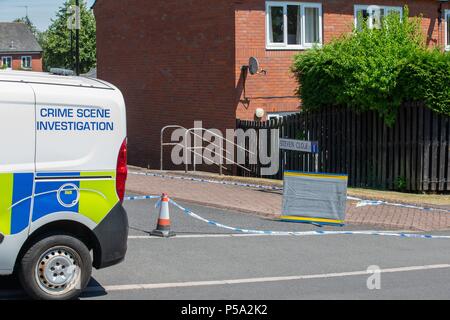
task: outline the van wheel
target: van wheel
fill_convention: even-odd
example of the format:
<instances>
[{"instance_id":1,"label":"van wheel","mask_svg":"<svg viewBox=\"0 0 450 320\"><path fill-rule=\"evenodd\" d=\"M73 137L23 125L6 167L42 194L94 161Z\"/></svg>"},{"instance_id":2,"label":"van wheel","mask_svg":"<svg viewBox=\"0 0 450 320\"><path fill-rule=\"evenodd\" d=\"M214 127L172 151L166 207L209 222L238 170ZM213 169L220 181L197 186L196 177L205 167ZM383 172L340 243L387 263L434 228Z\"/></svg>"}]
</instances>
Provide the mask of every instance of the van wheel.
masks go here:
<instances>
[{"instance_id":1,"label":"van wheel","mask_svg":"<svg viewBox=\"0 0 450 320\"><path fill-rule=\"evenodd\" d=\"M89 250L81 241L73 237L66 235L55 235L43 239L37 242L26 252L21 261L18 275L24 289L31 298L41 300L69 300L77 298L86 287L90 279L92 271L92 262Z\"/></svg>"}]
</instances>

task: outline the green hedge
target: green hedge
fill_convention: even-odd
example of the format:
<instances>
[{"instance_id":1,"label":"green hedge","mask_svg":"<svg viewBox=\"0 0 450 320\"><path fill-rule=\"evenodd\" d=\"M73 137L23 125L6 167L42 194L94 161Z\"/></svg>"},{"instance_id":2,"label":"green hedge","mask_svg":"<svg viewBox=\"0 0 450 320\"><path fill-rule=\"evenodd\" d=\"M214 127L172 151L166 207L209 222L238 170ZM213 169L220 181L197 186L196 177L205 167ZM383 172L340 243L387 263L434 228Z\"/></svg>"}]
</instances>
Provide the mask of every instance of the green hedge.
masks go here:
<instances>
[{"instance_id":1,"label":"green hedge","mask_svg":"<svg viewBox=\"0 0 450 320\"><path fill-rule=\"evenodd\" d=\"M437 49L432 50L427 48L420 25L420 18L408 18L409 9L405 6L403 19L399 19L398 14L392 14L384 18L382 29L369 29L365 24L360 31L355 29L352 34L343 36L320 48L315 48L307 52L296 55L292 70L297 78L299 85L297 93L302 100L304 110L315 110L330 106L348 107L358 111L375 110L391 125L395 122L397 111L401 104L407 101L423 101L431 109L450 116L450 56Z\"/></svg>"}]
</instances>

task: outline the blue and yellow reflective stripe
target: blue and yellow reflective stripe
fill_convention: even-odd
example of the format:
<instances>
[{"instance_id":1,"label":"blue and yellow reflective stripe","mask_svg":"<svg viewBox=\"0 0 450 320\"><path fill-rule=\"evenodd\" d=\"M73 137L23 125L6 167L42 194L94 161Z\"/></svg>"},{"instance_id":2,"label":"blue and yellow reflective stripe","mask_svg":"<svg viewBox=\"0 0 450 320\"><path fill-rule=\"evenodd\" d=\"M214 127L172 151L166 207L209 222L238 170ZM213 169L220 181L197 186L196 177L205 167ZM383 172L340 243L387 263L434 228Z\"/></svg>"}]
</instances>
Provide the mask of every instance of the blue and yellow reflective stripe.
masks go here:
<instances>
[{"instance_id":1,"label":"blue and yellow reflective stripe","mask_svg":"<svg viewBox=\"0 0 450 320\"><path fill-rule=\"evenodd\" d=\"M28 227L32 200L34 173L21 173L11 174L7 174L0 174L0 232L6 235L16 234L21 232Z\"/></svg>"},{"instance_id":2,"label":"blue and yellow reflective stripe","mask_svg":"<svg viewBox=\"0 0 450 320\"><path fill-rule=\"evenodd\" d=\"M14 178L13 174L0 174L0 233L7 235L11 234L11 209L13 197L13 188Z\"/></svg>"},{"instance_id":3,"label":"blue and yellow reflective stripe","mask_svg":"<svg viewBox=\"0 0 450 320\"><path fill-rule=\"evenodd\" d=\"M309 178L316 178L331 179L348 180L348 176L346 175L335 174L317 173L309 173L297 172L287 171L283 174L286 176L293 176Z\"/></svg>"},{"instance_id":4,"label":"blue and yellow reflective stripe","mask_svg":"<svg viewBox=\"0 0 450 320\"><path fill-rule=\"evenodd\" d=\"M294 222L312 223L323 224L338 225L342 225L344 224L344 220L340 220L321 218L304 217L296 216L282 216L278 218L283 221Z\"/></svg>"},{"instance_id":5,"label":"blue and yellow reflective stripe","mask_svg":"<svg viewBox=\"0 0 450 320\"><path fill-rule=\"evenodd\" d=\"M45 216L57 212L62 212L60 211L78 213L78 204L72 207L68 208L63 207L57 200L57 192L63 185L68 183L69 181L62 181L55 180L53 181L36 181L35 194L33 210L32 222L36 221ZM67 177L71 177L75 178L79 176L79 173L42 173L37 175L38 177L53 178L57 178L61 176ZM69 182L78 188L79 186L78 181L71 181Z\"/></svg>"},{"instance_id":6,"label":"blue and yellow reflective stripe","mask_svg":"<svg viewBox=\"0 0 450 320\"><path fill-rule=\"evenodd\" d=\"M85 216L97 224L101 222L119 201L116 191L115 182L116 173L113 171L92 171L90 172L69 172L47 173L39 173L38 177L46 179L36 181L36 188L35 203L33 213L33 222L47 215L60 212L73 212ZM75 206L64 207L57 201L57 191L63 186L68 184L74 185L79 191L79 199ZM65 191L61 196L65 196L69 198L73 195L71 191Z\"/></svg>"},{"instance_id":7,"label":"blue and yellow reflective stripe","mask_svg":"<svg viewBox=\"0 0 450 320\"><path fill-rule=\"evenodd\" d=\"M104 179L80 180L80 192L79 213L87 217L97 224L101 222L119 201L116 191L116 179L115 181L116 173L114 172L82 172L80 177L110 176L110 179Z\"/></svg>"},{"instance_id":8,"label":"blue and yellow reflective stripe","mask_svg":"<svg viewBox=\"0 0 450 320\"><path fill-rule=\"evenodd\" d=\"M116 174L113 170L108 172L88 172L42 173L35 175L43 180L34 180L34 173L6 173L0 174L0 233L7 235L13 235L21 232L29 226L30 212L32 216L32 221L36 221L48 215L60 212L71 212L85 216L98 224L104 219L119 201L116 191ZM64 207L57 198L58 192L65 184L75 186L80 191L78 202L72 206ZM75 190L61 191L59 196L69 202L76 199ZM33 193L33 184L35 184L34 206L31 208ZM92 179L82 179L90 176Z\"/></svg>"},{"instance_id":9,"label":"blue and yellow reflective stripe","mask_svg":"<svg viewBox=\"0 0 450 320\"><path fill-rule=\"evenodd\" d=\"M13 206L11 212L11 234L16 234L21 232L29 226L30 215L31 209L33 189L34 179L34 173L20 173L18 174L14 174L13 195L13 201L12 199Z\"/></svg>"}]
</instances>

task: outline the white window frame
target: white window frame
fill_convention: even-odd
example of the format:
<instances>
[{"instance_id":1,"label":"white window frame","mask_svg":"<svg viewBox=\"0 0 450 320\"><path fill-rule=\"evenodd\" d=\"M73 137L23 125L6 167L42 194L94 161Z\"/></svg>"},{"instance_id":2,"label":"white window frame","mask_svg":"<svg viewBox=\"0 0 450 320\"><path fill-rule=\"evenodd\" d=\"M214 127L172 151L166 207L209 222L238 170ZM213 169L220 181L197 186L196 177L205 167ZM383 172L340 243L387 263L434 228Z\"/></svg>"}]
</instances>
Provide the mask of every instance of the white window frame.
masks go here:
<instances>
[{"instance_id":1,"label":"white window frame","mask_svg":"<svg viewBox=\"0 0 450 320\"><path fill-rule=\"evenodd\" d=\"M316 45L317 46L321 46L323 43L323 16L322 3L300 2L278 1L266 1L266 50L302 50L311 48ZM301 45L288 45L288 34L287 30L288 26L287 19L287 6L300 6L301 22ZM284 21L284 43L271 43L270 40L271 25L270 24L270 7L283 7ZM317 8L319 11L319 43L305 43L306 33L305 8Z\"/></svg>"},{"instance_id":2,"label":"white window frame","mask_svg":"<svg viewBox=\"0 0 450 320\"><path fill-rule=\"evenodd\" d=\"M280 114L275 113L271 113L270 115L270 112L267 116L267 120L277 119L276 120L283 118L284 117Z\"/></svg>"},{"instance_id":3,"label":"white window frame","mask_svg":"<svg viewBox=\"0 0 450 320\"><path fill-rule=\"evenodd\" d=\"M358 11L365 10L366 10L371 6L375 6L375 5L379 7L385 11L385 15L387 15L392 11L400 11L400 17L402 20L403 16L403 7L399 6L393 6L379 5L374 4L370 5L354 5L354 20L355 28L358 24ZM372 19L369 19L369 28L373 28L372 22L373 23Z\"/></svg>"},{"instance_id":4,"label":"white window frame","mask_svg":"<svg viewBox=\"0 0 450 320\"><path fill-rule=\"evenodd\" d=\"M10 58L9 59L11 63L11 67L6 69L8 70L12 70L13 66L13 60L12 56L1 56L1 64L2 68L4 64L3 62L3 59L7 58L6 59Z\"/></svg>"},{"instance_id":5,"label":"white window frame","mask_svg":"<svg viewBox=\"0 0 450 320\"><path fill-rule=\"evenodd\" d=\"M450 51L450 45L448 32L449 24L448 26L449 22L448 23L450 16L450 10L445 10L445 16L444 14L445 20L445 49L446 51Z\"/></svg>"},{"instance_id":6,"label":"white window frame","mask_svg":"<svg viewBox=\"0 0 450 320\"><path fill-rule=\"evenodd\" d=\"M21 56L21 68L24 69L32 69L32 56ZM25 58L29 58L30 62L30 66L29 67L25 67L23 64L23 59Z\"/></svg>"}]
</instances>

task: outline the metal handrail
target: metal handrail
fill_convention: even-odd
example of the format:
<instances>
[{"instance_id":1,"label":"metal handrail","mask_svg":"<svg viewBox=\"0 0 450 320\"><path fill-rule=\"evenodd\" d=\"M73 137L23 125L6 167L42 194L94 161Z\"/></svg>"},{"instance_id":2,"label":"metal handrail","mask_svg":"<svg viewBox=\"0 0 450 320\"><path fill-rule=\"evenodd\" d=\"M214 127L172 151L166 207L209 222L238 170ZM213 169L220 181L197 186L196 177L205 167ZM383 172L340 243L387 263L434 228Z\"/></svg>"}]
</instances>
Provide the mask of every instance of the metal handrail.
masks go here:
<instances>
[{"instance_id":1,"label":"metal handrail","mask_svg":"<svg viewBox=\"0 0 450 320\"><path fill-rule=\"evenodd\" d=\"M213 163L219 166L219 174L222 175L222 166L224 162L223 151L224 151L223 147L223 142L225 141L231 143L232 145L242 149L243 150L252 154L254 154L253 152L244 148L232 141L223 137L223 136L217 134L210 130L203 128L191 128L186 130L185 135L185 150L197 148L195 147L187 147L186 142L187 144L187 137L188 133L190 133L201 138L202 140L210 143L215 146L220 148L220 164ZM222 143L218 145L209 141L205 140L203 136L201 136L194 132L194 130L200 130L203 132L207 132L216 137L220 138ZM226 161L239 167L249 172L252 171L247 168L239 164L233 160L225 156ZM187 152L185 152L185 172L189 172L188 171L189 164L187 160ZM194 156L194 172L196 167L196 159ZM200 155L202 159L208 159L202 155ZM231 155L226 149L225 152Z\"/></svg>"},{"instance_id":2,"label":"metal handrail","mask_svg":"<svg viewBox=\"0 0 450 320\"><path fill-rule=\"evenodd\" d=\"M164 143L164 133L166 129L173 128L179 128L187 130L185 129L187 128L177 125L170 125L163 127L161 130L160 139L161 143L160 152L160 170L163 171L163 150L164 146L168 146L170 145L174 146L180 144L178 143Z\"/></svg>"},{"instance_id":3,"label":"metal handrail","mask_svg":"<svg viewBox=\"0 0 450 320\"><path fill-rule=\"evenodd\" d=\"M204 160L212 161L206 157L202 154L196 152L196 149L204 149L204 146L196 147L194 144L194 147L188 147L187 142L187 138L188 134L192 134L194 137L196 136L201 138L202 142L207 142L215 146L220 148L220 162L219 164L214 161L211 162L218 166L220 175L224 174L223 173L222 169L228 170L224 165L224 159L229 163L233 164L249 172L252 171L231 159L227 157L224 158L223 154L224 150L227 154L232 155L229 151L223 148L223 142L229 142L235 147L239 148L251 154L255 155L255 153L235 143L235 142L225 138L222 136L217 134L210 130L203 128L193 128L187 129L184 127L177 125L169 125L162 128L161 133L161 147L160 166L160 170L163 171L163 150L164 146L175 146L179 145L184 147L185 161L185 172L187 173L189 169L188 156L188 150L192 154L200 156ZM165 130L170 128L176 128L185 130L185 136L184 145L178 142L172 143L164 143L164 134ZM195 132L196 130L200 130L203 132L207 132L216 137L221 138L221 144L219 145L207 140L201 135L200 135ZM194 172L196 169L196 157L194 157Z\"/></svg>"},{"instance_id":4,"label":"metal handrail","mask_svg":"<svg viewBox=\"0 0 450 320\"><path fill-rule=\"evenodd\" d=\"M194 155L198 155L204 159L206 159L203 155L195 151L196 150L193 150L197 148L187 148L191 150L191 151ZM217 166L221 167L221 169L223 169L227 170L228 169L224 166L220 164L218 164L214 162L212 163L215 164ZM180 142L178 145L182 145Z\"/></svg>"}]
</instances>

